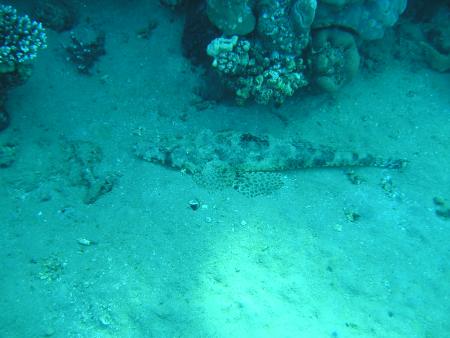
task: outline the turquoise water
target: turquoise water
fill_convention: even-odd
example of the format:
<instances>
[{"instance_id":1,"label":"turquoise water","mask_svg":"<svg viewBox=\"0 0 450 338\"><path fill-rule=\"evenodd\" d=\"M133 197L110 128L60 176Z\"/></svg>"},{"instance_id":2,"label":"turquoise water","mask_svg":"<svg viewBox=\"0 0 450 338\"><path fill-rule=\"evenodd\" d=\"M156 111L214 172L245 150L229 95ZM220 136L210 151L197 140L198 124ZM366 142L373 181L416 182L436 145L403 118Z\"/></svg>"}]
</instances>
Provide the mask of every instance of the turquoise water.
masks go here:
<instances>
[{"instance_id":1,"label":"turquoise water","mask_svg":"<svg viewBox=\"0 0 450 338\"><path fill-rule=\"evenodd\" d=\"M170 9L156 1L70 2L77 18L72 30L47 29L47 48L39 51L30 76L23 85L8 89L5 106L11 119L8 127L0 132L0 224L2 232L0 239L0 337L317 337L450 338L450 224L448 212L450 205L450 120L449 71L437 71L424 56L420 40L430 36L431 18L448 15L448 1L427 6L430 12L423 18L410 7L394 29L387 29L383 39L359 44L361 64L353 80L332 94L309 87L286 99L280 107L249 102L241 106L215 81L209 82L207 73L183 55L182 40L185 8ZM363 167L307 168L276 165L291 155L286 149L299 139L340 150L408 161L405 168ZM86 75L64 49L71 44L71 31L82 41L93 41L104 33L104 49ZM232 150L223 161L234 168L218 172L217 167L192 163L223 144L213 137L230 133L247 146ZM275 157L263 158L264 174L254 176L256 160L267 144L279 146ZM171 153L171 161L152 160L155 145L182 149ZM32 1L10 1L22 13L33 13ZM212 136L201 141L196 137L206 134ZM428 36L417 32L428 29Z\"/></svg>"}]
</instances>

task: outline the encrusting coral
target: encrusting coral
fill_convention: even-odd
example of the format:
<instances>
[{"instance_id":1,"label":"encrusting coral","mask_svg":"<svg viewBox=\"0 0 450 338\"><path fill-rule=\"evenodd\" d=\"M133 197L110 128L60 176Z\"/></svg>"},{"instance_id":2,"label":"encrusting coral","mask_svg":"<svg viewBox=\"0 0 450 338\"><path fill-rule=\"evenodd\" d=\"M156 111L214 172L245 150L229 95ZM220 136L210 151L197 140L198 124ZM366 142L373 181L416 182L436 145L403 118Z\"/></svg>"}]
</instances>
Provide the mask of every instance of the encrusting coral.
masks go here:
<instances>
[{"instance_id":1,"label":"encrusting coral","mask_svg":"<svg viewBox=\"0 0 450 338\"><path fill-rule=\"evenodd\" d=\"M259 15L258 20L258 35L267 49L282 52L292 53L300 55L310 41L310 28L315 16L317 5L316 0L297 0L293 1L289 0L278 1L262 0L257 5Z\"/></svg>"},{"instance_id":2,"label":"encrusting coral","mask_svg":"<svg viewBox=\"0 0 450 338\"><path fill-rule=\"evenodd\" d=\"M279 104L283 103L286 97L293 95L297 89L308 84L303 72L305 68L302 58L291 55L280 53L276 53L268 54L258 41L252 43L245 39L234 36L230 39L219 38L212 41L207 50L209 55L214 58L212 65L216 68L226 86L234 92L238 103L243 103L250 98L254 98L257 103L266 104L272 102Z\"/></svg>"},{"instance_id":3,"label":"encrusting coral","mask_svg":"<svg viewBox=\"0 0 450 338\"><path fill-rule=\"evenodd\" d=\"M345 84L351 81L358 71L360 62L360 58L356 44L353 36L351 33L338 29L333 28L320 30L314 34L312 44L312 66L315 84L321 89L328 92L335 92Z\"/></svg>"}]
</instances>

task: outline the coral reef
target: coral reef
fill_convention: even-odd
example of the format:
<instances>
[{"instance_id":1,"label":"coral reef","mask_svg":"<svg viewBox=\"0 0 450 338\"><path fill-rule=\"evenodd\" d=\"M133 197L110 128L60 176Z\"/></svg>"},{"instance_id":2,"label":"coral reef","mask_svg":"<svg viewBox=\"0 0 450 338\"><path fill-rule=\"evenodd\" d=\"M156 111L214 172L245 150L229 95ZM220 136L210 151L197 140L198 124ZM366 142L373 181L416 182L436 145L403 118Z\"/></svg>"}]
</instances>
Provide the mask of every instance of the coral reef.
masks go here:
<instances>
[{"instance_id":1,"label":"coral reef","mask_svg":"<svg viewBox=\"0 0 450 338\"><path fill-rule=\"evenodd\" d=\"M27 80L31 73L31 62L37 55L38 50L46 47L46 35L41 23L32 20L26 15L20 16L14 8L10 6L0 5L0 130L5 129L9 123L9 115L5 108L8 91L14 87L21 84Z\"/></svg>"},{"instance_id":2,"label":"coral reef","mask_svg":"<svg viewBox=\"0 0 450 338\"><path fill-rule=\"evenodd\" d=\"M237 37L254 30L253 20L246 30L222 29L220 25L216 24L224 33L237 34L230 37L220 37L211 41L207 48L207 54L213 58L212 64L225 86L233 92L238 103L241 104L251 98L261 104L275 103L282 104L287 97L291 96L300 88L306 86L308 82L305 74L306 66L302 53L310 41L310 28L317 4L315 0L286 0L281 1L261 1L255 2L255 13L258 13L258 23L253 37ZM235 8L228 2L228 9L232 8L235 20L243 19L243 12L250 11L249 2L234 1Z\"/></svg>"},{"instance_id":3,"label":"coral reef","mask_svg":"<svg viewBox=\"0 0 450 338\"><path fill-rule=\"evenodd\" d=\"M252 43L248 40L234 36L230 39L220 38L214 40L208 45L207 54L214 58L212 65L219 72L225 85L234 92L238 103L243 103L251 97L257 102L263 104L267 104L271 102L278 104L282 104L286 97L293 95L297 89L307 85L307 81L303 73L305 66L302 58L291 55L274 52L270 54L264 49L258 41Z\"/></svg>"},{"instance_id":4,"label":"coral reef","mask_svg":"<svg viewBox=\"0 0 450 338\"><path fill-rule=\"evenodd\" d=\"M311 58L315 84L321 89L325 91L332 92L336 91L351 80L356 74L359 68L360 58L354 38L351 33L335 28L330 28L317 31L314 35L312 45L312 54Z\"/></svg>"},{"instance_id":5,"label":"coral reef","mask_svg":"<svg viewBox=\"0 0 450 338\"><path fill-rule=\"evenodd\" d=\"M407 0L205 0L204 9L200 3L193 12L188 10L185 29L183 45L189 47L188 57L193 57L197 63L202 59L198 52L192 52L193 46L200 47L207 45L204 40L209 37L209 43L206 48L207 54L213 59L212 65L225 87L231 90L240 104L251 98L259 103L266 104L271 103L280 104L299 89L313 83L324 91L335 91L351 80L357 72L359 64L358 41L381 39L386 28L394 25L401 13L405 10ZM196 18L209 18L209 23L202 20L193 24ZM191 23L196 29L186 28ZM190 43L189 38L193 38L194 43Z\"/></svg>"},{"instance_id":6,"label":"coral reef","mask_svg":"<svg viewBox=\"0 0 450 338\"><path fill-rule=\"evenodd\" d=\"M0 73L13 72L18 65L33 60L37 55L38 50L46 47L46 35L41 23L31 20L27 15L19 16L14 8L10 6L0 5Z\"/></svg>"},{"instance_id":7,"label":"coral reef","mask_svg":"<svg viewBox=\"0 0 450 338\"><path fill-rule=\"evenodd\" d=\"M265 0L259 2L258 7L259 16L258 19L258 32L260 37L263 41L266 48L270 50L276 50L282 52L301 54L310 41L310 29L314 19L317 5L316 0L289 0L275 1Z\"/></svg>"}]
</instances>

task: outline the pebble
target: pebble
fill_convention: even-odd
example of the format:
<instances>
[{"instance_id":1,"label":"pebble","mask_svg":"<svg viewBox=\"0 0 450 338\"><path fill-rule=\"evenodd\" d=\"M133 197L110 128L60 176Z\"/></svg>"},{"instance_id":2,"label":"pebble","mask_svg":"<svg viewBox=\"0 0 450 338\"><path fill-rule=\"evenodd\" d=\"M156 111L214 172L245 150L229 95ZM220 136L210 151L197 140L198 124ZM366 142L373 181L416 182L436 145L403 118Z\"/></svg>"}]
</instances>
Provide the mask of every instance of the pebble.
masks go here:
<instances>
[{"instance_id":1,"label":"pebble","mask_svg":"<svg viewBox=\"0 0 450 338\"><path fill-rule=\"evenodd\" d=\"M78 244L85 246L89 246L95 243L92 242L94 241L89 240L85 238L78 238L77 240Z\"/></svg>"}]
</instances>

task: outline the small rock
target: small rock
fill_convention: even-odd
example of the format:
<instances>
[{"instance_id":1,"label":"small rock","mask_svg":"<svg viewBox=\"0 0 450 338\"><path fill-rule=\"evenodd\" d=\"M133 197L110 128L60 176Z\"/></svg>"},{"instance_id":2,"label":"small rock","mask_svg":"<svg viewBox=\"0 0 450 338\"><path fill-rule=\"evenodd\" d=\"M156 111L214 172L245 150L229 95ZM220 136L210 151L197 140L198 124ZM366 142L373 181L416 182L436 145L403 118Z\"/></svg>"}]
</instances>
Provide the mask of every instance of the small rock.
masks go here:
<instances>
[{"instance_id":1,"label":"small rock","mask_svg":"<svg viewBox=\"0 0 450 338\"><path fill-rule=\"evenodd\" d=\"M355 222L359 220L361 216L359 213L353 210L346 209L345 211L344 209L345 218L346 216L347 221L351 222Z\"/></svg>"},{"instance_id":2,"label":"small rock","mask_svg":"<svg viewBox=\"0 0 450 338\"><path fill-rule=\"evenodd\" d=\"M77 240L78 244L82 245L83 246L90 246L94 244L95 244L95 242L85 238L78 238Z\"/></svg>"},{"instance_id":3,"label":"small rock","mask_svg":"<svg viewBox=\"0 0 450 338\"><path fill-rule=\"evenodd\" d=\"M433 198L433 201L436 206L436 210L435 211L436 215L444 219L449 220L450 218L450 203L449 203L443 198L439 196Z\"/></svg>"},{"instance_id":4,"label":"small rock","mask_svg":"<svg viewBox=\"0 0 450 338\"><path fill-rule=\"evenodd\" d=\"M189 201L189 205L192 210L196 211L200 207L200 203L197 199L193 199Z\"/></svg>"}]
</instances>

